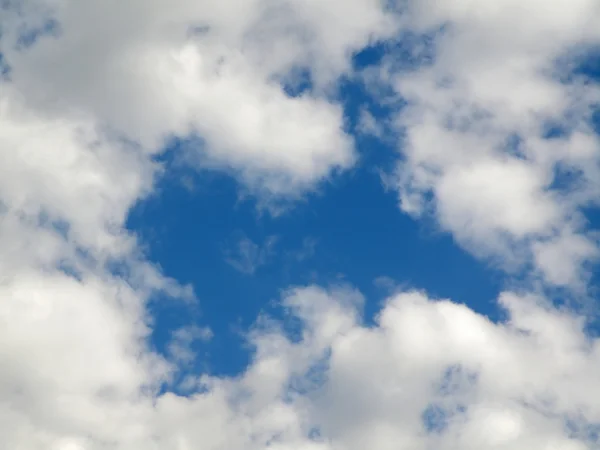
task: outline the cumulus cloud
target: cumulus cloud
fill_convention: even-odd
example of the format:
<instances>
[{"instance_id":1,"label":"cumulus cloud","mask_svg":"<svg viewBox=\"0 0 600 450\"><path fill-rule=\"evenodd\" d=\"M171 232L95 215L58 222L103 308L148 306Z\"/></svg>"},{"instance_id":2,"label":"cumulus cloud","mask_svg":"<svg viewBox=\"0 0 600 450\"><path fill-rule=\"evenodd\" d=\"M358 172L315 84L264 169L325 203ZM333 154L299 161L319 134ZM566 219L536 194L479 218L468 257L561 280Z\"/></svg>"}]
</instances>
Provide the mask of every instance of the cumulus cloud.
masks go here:
<instances>
[{"instance_id":1,"label":"cumulus cloud","mask_svg":"<svg viewBox=\"0 0 600 450\"><path fill-rule=\"evenodd\" d=\"M463 246L481 257L493 259L506 267L532 263L546 283L579 288L586 278L585 263L598 257L597 243L589 233L580 212L582 208L598 204L600 145L591 121L600 93L597 83L590 83L577 67L600 43L600 35L594 23L600 18L598 3L594 1L517 2L508 0L475 6L466 1L449 0L442 2L406 2L407 25L414 33L426 35L432 58L408 69L391 55L384 78L409 105L397 117L396 127L404 132L405 139L401 146L402 157L395 178L402 210L415 216L430 215Z\"/></svg>"},{"instance_id":2,"label":"cumulus cloud","mask_svg":"<svg viewBox=\"0 0 600 450\"><path fill-rule=\"evenodd\" d=\"M552 448L587 449L598 443L594 433L600 421L600 413L594 394L599 389L596 374L600 368L599 342L586 336L580 318L550 308L544 299L505 292L498 301L509 317L497 325L461 305L445 300L433 300L418 292L401 292L388 299L373 327L362 326L359 311L362 297L348 288L328 292L316 287L291 290L283 302L304 325L300 339L289 339L273 322L266 322L254 331L250 338L256 350L252 363L241 376L231 379L204 376L187 382L199 391L188 398L169 393L156 397L117 390L77 391L77 384L59 396L50 380L45 390L14 392L10 398L14 407L4 412L5 422L13 425L3 429L3 442L22 448L95 449L276 448L334 449L390 448L491 449ZM117 385L123 390L126 381L139 382L133 373ZM99 382L110 378L103 371L95 376ZM105 371L122 373L119 367L106 367ZM71 374L77 373L70 360Z\"/></svg>"},{"instance_id":3,"label":"cumulus cloud","mask_svg":"<svg viewBox=\"0 0 600 450\"><path fill-rule=\"evenodd\" d=\"M27 105L49 116L90 117L99 125L156 152L169 136L199 138L201 142L193 146L194 158L204 165L235 171L251 188L274 194L296 195L329 175L332 170L348 168L355 160L352 139L344 133L341 108L319 95L288 96L282 86L299 69L308 69L316 91L322 91L342 73L349 69L349 55L374 39L384 38L394 33L396 22L383 3L361 0L350 3L289 1L277 3L260 0L245 2L196 2L178 0L174 3L133 1L126 4L96 1L83 3L32 0L18 3L7 2L3 9L3 35L1 53L9 65L12 83L19 92L24 93ZM34 43L24 48L17 44L25 38Z\"/></svg>"}]
</instances>

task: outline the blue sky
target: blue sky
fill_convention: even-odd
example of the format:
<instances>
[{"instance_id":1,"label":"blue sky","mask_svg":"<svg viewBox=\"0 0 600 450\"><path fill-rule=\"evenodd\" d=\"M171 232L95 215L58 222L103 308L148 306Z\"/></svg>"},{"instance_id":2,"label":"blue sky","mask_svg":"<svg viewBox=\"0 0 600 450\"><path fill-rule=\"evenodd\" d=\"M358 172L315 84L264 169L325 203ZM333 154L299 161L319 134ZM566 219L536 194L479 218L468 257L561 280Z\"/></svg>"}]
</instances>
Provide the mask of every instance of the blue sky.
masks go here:
<instances>
[{"instance_id":1,"label":"blue sky","mask_svg":"<svg viewBox=\"0 0 600 450\"><path fill-rule=\"evenodd\" d=\"M26 450L363 450L452 450L597 449L600 425L600 333L597 308L600 283L600 13L597 0L503 0L475 4L467 0L345 1L264 0L81 2L36 0L0 4L0 273L0 444Z\"/></svg>"},{"instance_id":2,"label":"blue sky","mask_svg":"<svg viewBox=\"0 0 600 450\"><path fill-rule=\"evenodd\" d=\"M526 276L526 269L506 275L489 263L479 261L455 243L452 237L430 220L419 222L397 210L397 194L385 185L385 177L393 168L399 136L389 129L382 137L362 133L359 124L361 111L368 110L383 127L402 105L401 99L389 107L368 93L365 81L357 77L339 81L335 98L343 108L346 128L354 137L359 154L359 163L352 171L340 175L274 216L262 210L259 204L230 176L207 171L196 172L180 161L181 147L175 142L161 161L167 168L167 175L161 179L154 195L138 203L128 217L128 228L139 237L150 260L159 264L166 274L185 284L193 285L199 300L199 306L170 302L157 307L152 344L164 353L174 330L190 324L209 325L215 334L211 341L199 343L195 369L214 374L239 374L247 365L253 351L244 342L258 315L265 314L283 320L285 316L279 301L284 288L314 283L322 285L350 284L365 294L364 323L371 324L389 293L395 289L423 289L436 298L452 298L495 321L501 318L495 300L503 288ZM415 37L409 36L394 44L387 43L364 49L353 58L356 71L379 65L385 57L402 59L402 50L415 44ZM593 55L573 69L573 73L582 74L594 84L600 77ZM585 212L590 228L597 229L600 224L599 210L593 206ZM310 92L311 84L305 82L290 91L293 95ZM246 257L239 247L244 241L256 248L256 253ZM251 266L252 272L231 264L232 260ZM597 289L596 275L592 275L590 291ZM561 304L563 292L557 291L554 300ZM404 62L409 69L420 66L411 62ZM417 43L429 42L425 37Z\"/></svg>"},{"instance_id":3,"label":"blue sky","mask_svg":"<svg viewBox=\"0 0 600 450\"><path fill-rule=\"evenodd\" d=\"M237 374L247 366L250 350L244 343L246 333L261 312L281 318L280 294L284 288L314 283L322 285L352 284L366 296L364 311L366 323L370 323L381 308L381 303L396 286L403 289L426 289L433 297L455 299L468 304L475 310L491 317L497 317L495 300L502 285L502 275L478 261L456 245L448 234L440 231L434 223L418 222L397 210L397 194L386 187L381 177L394 166L396 136L385 136L381 139L360 133L357 127L361 108L367 108L384 123L389 106L379 105L366 92L364 83L358 80L340 82L338 100L344 109L347 127L355 137L360 159L356 168L335 178L276 216L263 212L253 197L244 195L244 188L229 176L205 171L198 173L181 164L176 143L163 159L168 171L151 197L140 202L130 213L127 227L139 236L150 260L160 264L166 275L194 286L199 302L191 316L189 305L173 302L158 307L152 343L163 352L170 339L170 332L191 323L210 326L215 333L210 342L199 344L198 368L216 374ZM249 240L261 250L267 250L269 239L274 239L274 243L262 262L258 255L250 259L256 270L251 274L228 263L229 258L243 260L238 247L240 241ZM377 48L360 52L357 67L363 68L380 59L384 50Z\"/></svg>"}]
</instances>

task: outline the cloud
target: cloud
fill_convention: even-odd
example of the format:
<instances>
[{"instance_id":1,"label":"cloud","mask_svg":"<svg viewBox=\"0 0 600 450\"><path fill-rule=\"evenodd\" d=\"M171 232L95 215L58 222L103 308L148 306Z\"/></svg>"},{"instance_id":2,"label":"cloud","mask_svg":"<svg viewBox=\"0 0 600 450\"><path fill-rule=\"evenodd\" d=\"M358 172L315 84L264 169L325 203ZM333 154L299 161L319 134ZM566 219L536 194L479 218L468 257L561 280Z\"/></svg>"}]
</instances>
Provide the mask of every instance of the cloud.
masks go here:
<instances>
[{"instance_id":1,"label":"cloud","mask_svg":"<svg viewBox=\"0 0 600 450\"><path fill-rule=\"evenodd\" d=\"M600 42L598 28L592 25L600 16L597 2L585 0L575 2L557 1L548 6L538 1L517 2L505 0L475 7L462 0L450 0L442 2L407 2L406 23L409 30L426 37L433 58L408 68L391 53L382 77L408 104L396 118L396 126L404 135L395 180L402 210L416 216L431 216L465 248L508 269L532 264L547 283L581 289L589 275L585 267L598 256L597 242L590 234L582 217L582 209L598 203L600 143L590 121L599 99L599 84L588 81L577 66ZM569 184L560 174L569 173Z\"/></svg>"},{"instance_id":2,"label":"cloud","mask_svg":"<svg viewBox=\"0 0 600 450\"><path fill-rule=\"evenodd\" d=\"M10 84L5 84L0 92L0 243L3 249L0 259L0 289L3 300L0 309L0 373L1 423L0 440L9 446L27 448L86 448L87 428L102 443L109 428L122 419L115 416L104 423L102 417L123 399L137 397L142 392L155 392L173 370L169 363L149 349L147 340L151 331L147 322L146 301L158 292L175 297L194 298L191 290L164 276L140 254L134 237L124 226L129 207L149 192L158 169L141 149L100 133L89 119L68 120L60 116L50 118L27 106ZM129 406L124 406L121 414L127 415Z\"/></svg>"},{"instance_id":3,"label":"cloud","mask_svg":"<svg viewBox=\"0 0 600 450\"><path fill-rule=\"evenodd\" d=\"M384 135L384 126L366 109L361 109L357 126L357 130L359 133L381 139Z\"/></svg>"},{"instance_id":4,"label":"cloud","mask_svg":"<svg viewBox=\"0 0 600 450\"><path fill-rule=\"evenodd\" d=\"M383 275L378 277L373 280L373 285L377 288L389 293L393 292L398 289L396 281L392 278L388 276Z\"/></svg>"},{"instance_id":5,"label":"cloud","mask_svg":"<svg viewBox=\"0 0 600 450\"><path fill-rule=\"evenodd\" d=\"M261 448L270 445L280 448L416 448L550 448L556 447L578 449L590 448L594 438L584 433L598 421L599 411L589 394L597 384L592 374L598 364L598 343L585 337L579 318L547 308L543 299L503 293L498 301L509 316L505 323L495 324L465 307L448 301L432 300L420 292L404 292L389 298L379 316L377 327L362 327L356 308L362 300L350 291L326 292L316 286L290 291L284 302L304 323L305 331L301 341L292 343L275 328L264 329L253 336L257 350L255 360L239 382L250 395L242 408L245 418L253 424L254 436L241 436L239 443L247 448ZM433 410L438 412L436 418L426 414Z\"/></svg>"},{"instance_id":6,"label":"cloud","mask_svg":"<svg viewBox=\"0 0 600 450\"><path fill-rule=\"evenodd\" d=\"M192 362L197 356L193 348L193 344L199 341L204 342L209 340L214 336L209 327L199 327L195 325L190 326L182 327L172 332L171 340L168 345L168 352L170 357L177 363L181 365Z\"/></svg>"},{"instance_id":7,"label":"cloud","mask_svg":"<svg viewBox=\"0 0 600 450\"><path fill-rule=\"evenodd\" d=\"M262 245L257 244L247 237L243 235L236 243L232 249L226 250L225 254L226 256L225 261L235 269L242 273L250 275L254 274L258 268L267 264L274 251L274 247L278 239L276 236L269 236Z\"/></svg>"},{"instance_id":8,"label":"cloud","mask_svg":"<svg viewBox=\"0 0 600 450\"><path fill-rule=\"evenodd\" d=\"M598 390L599 342L586 336L580 318L549 308L544 299L504 292L498 301L508 314L506 322L495 324L465 307L446 300L433 300L418 292L401 292L388 299L373 327L362 326L357 309L362 302L360 294L347 289L326 291L314 286L288 291L284 303L303 324L304 331L300 340L289 340L272 321L258 327L249 338L256 349L254 359L243 375L235 378L200 377L196 381L197 393L187 397L169 393L158 396L122 390L126 382L143 381L134 377L123 379L112 389L80 391L73 359L68 359L69 390L57 392L57 385L48 383L43 398L30 390L10 391L11 384L3 383L5 394L18 409L3 409L3 442L26 448L131 448L253 448L361 449L367 447L382 449L400 447L454 449L477 449L564 448L582 450L597 444L593 431L600 421L600 412L593 393ZM86 380L86 385L109 379L104 371ZM109 373L121 372L118 367L104 366ZM31 382L31 376L17 379L22 383ZM20 366L11 366L16 376ZM129 356L130 364L137 358Z\"/></svg>"},{"instance_id":9,"label":"cloud","mask_svg":"<svg viewBox=\"0 0 600 450\"><path fill-rule=\"evenodd\" d=\"M354 1L350 6L343 2L309 3L292 0L276 4L260 0L245 2L243 6L231 1L198 4L187 0L178 0L173 4L130 2L126 5L97 1L80 4L47 0L31 0L22 5L7 3L3 10L3 33L1 53L9 65L13 87L23 95L28 105L48 117L90 117L96 124L130 140L153 152L159 151L167 137L191 138L189 158L204 166L232 171L253 190L268 195L296 196L330 175L332 171L346 169L355 162L352 138L344 133L341 107L326 99L328 86L350 68L350 55L372 40L392 35L397 27L395 15L382 4L365 0ZM288 97L281 84L297 69L308 70L315 87L314 92L297 97ZM25 49L16 46L26 32L36 37ZM55 33L44 33L50 22Z\"/></svg>"}]
</instances>

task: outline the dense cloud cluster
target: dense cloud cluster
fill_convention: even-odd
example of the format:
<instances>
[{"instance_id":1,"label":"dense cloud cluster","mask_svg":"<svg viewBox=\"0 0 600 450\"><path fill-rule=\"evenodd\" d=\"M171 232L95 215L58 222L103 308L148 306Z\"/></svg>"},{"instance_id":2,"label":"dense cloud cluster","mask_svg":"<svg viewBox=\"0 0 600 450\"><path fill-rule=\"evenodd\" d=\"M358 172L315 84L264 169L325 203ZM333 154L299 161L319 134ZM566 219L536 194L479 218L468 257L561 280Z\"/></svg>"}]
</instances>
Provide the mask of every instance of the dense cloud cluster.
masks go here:
<instances>
[{"instance_id":1,"label":"dense cloud cluster","mask_svg":"<svg viewBox=\"0 0 600 450\"><path fill-rule=\"evenodd\" d=\"M407 68L391 46L381 64L360 74L376 92L407 102L390 120L399 135L397 169L388 179L398 191L401 211L433 220L467 250L507 271L519 271L548 287L561 286L570 296L586 295L590 265L600 253L583 211L600 199L600 145L593 121L600 90L577 65L600 44L600 4L596 0L402 1L353 0L141 1L7 0L0 5L0 440L5 448L31 450L148 450L301 449L305 450L412 449L586 450L598 446L600 430L600 342L586 333L586 318L554 306L542 293L504 292L498 300L507 318L497 324L456 302L432 299L422 292L397 293L386 301L374 326L362 324L362 295L346 287L327 290L311 286L288 291L282 302L303 325L301 336L289 336L278 323L263 318L249 338L256 352L245 372L231 379L189 374L176 393L161 390L189 357L189 342L211 337L206 328L183 329L176 333L169 358L150 351L147 302L155 293L194 302L193 290L165 276L145 258L125 224L129 210L149 193L164 169L155 159L173 137L186 141L183 158L195 167L228 172L263 202L301 197L335 174L361 162L352 137L345 128L343 110L332 93L339 78L352 73L351 55L376 42L394 42L407 34L428 36L429 58ZM301 85L308 72L311 86L302 95L291 95L285 87Z\"/></svg>"},{"instance_id":2,"label":"dense cloud cluster","mask_svg":"<svg viewBox=\"0 0 600 450\"><path fill-rule=\"evenodd\" d=\"M411 9L410 24L418 30L439 30L434 40L436 58L426 67L397 76L391 75L391 82L410 104L398 117L399 124L406 128L405 158L399 167L397 181L403 210L416 215L432 210L442 227L452 233L460 243L477 254L513 266L531 262L540 276L554 285L574 285L587 277L581 265L598 256L597 241L585 233L585 221L579 209L597 203L600 186L598 168L598 140L591 121L600 95L597 84L589 83L584 70L577 70L600 42L600 33L595 23L600 13L600 5L594 1L513 2L508 0L475 6L466 1L418 2Z\"/></svg>"}]
</instances>

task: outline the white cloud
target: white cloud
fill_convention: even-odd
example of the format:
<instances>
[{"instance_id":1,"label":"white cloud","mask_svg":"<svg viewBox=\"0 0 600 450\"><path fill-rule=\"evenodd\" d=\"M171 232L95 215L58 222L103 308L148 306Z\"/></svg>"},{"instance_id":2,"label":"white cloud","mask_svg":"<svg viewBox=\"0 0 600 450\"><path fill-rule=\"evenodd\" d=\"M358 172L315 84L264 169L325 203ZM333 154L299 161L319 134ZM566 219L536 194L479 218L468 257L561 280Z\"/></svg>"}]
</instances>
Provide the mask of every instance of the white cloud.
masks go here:
<instances>
[{"instance_id":1,"label":"white cloud","mask_svg":"<svg viewBox=\"0 0 600 450\"><path fill-rule=\"evenodd\" d=\"M330 83L349 68L349 55L374 39L390 36L396 28L394 17L382 3L372 0L313 2L291 0L277 4L261 0L243 2L195 2L184 0L169 3L133 1L126 4L96 1L83 3L32 0L18 6L8 3L3 22L2 52L10 65L13 84L31 106L53 117L57 115L72 117L87 116L151 150L159 150L165 138L171 135L185 136L198 134L204 143L192 149L203 164L236 171L249 186L277 195L297 195L328 176L332 170L349 168L355 160L352 139L343 132L342 109L317 95L287 96L279 82L299 68L309 70L315 85L315 93L323 93ZM54 36L41 36L35 44L23 51L16 51L13 44L25 30L39 28L50 19L56 24Z\"/></svg>"},{"instance_id":2,"label":"white cloud","mask_svg":"<svg viewBox=\"0 0 600 450\"><path fill-rule=\"evenodd\" d=\"M576 78L571 82L564 81L578 60L585 58L585 50L600 45L600 33L594 23L600 20L600 10L596 1L519 2L504 0L475 6L463 0L449 0L441 2L407 2L407 27L421 33L440 30L432 42L434 59L423 66L395 72L394 55L390 55L390 70L384 76L410 104L398 117L397 126L406 131L396 181L402 210L415 216L432 213L443 229L452 233L460 244L479 255L511 266L532 262L547 283L574 287L587 277L584 263L597 253L578 212L580 208L598 202L600 145L589 124L591 110L598 101L599 86ZM543 138L550 122L566 130L565 136L549 139ZM574 186L561 186L556 173L568 170L577 182ZM553 257L549 258L549 249L541 252L542 242L560 240L564 245L552 247ZM561 236L575 234L572 248Z\"/></svg>"},{"instance_id":3,"label":"white cloud","mask_svg":"<svg viewBox=\"0 0 600 450\"><path fill-rule=\"evenodd\" d=\"M172 332L171 339L168 345L168 354L177 364L184 364L192 362L197 356L197 355L192 345L198 341L203 342L210 340L213 336L212 331L207 327L199 327L196 325L189 325L191 326L182 327Z\"/></svg>"},{"instance_id":4,"label":"white cloud","mask_svg":"<svg viewBox=\"0 0 600 450\"><path fill-rule=\"evenodd\" d=\"M301 340L289 341L273 322L255 330L251 338L256 348L256 357L243 375L232 379L204 377L198 380L198 393L185 398L169 393L154 398L131 390L79 390L74 360L63 361L71 370L61 392L49 380L45 391L22 391L12 393L13 408L1 410L9 427L3 428L3 441L22 448L65 448L76 444L85 449L114 449L249 448L361 449L367 447L381 449L401 447L455 449L593 448L595 438L585 435L584 428L600 423L600 413L594 393L600 389L596 376L600 363L599 343L583 334L583 320L547 306L541 299L505 293L499 299L509 316L505 323L495 324L462 305L446 301L434 301L415 291L396 294L387 301L374 328L362 326L356 309L361 303L360 295L346 289L330 292L311 287L288 292L285 303L305 325ZM85 387L111 378L107 373L126 373L118 367L104 365L104 370L91 379L86 375ZM117 385L124 389L128 382L143 381L132 374ZM5 382L5 394L10 391L11 382ZM131 354L130 365L137 359ZM53 371L43 373L48 379Z\"/></svg>"},{"instance_id":5,"label":"white cloud","mask_svg":"<svg viewBox=\"0 0 600 450\"><path fill-rule=\"evenodd\" d=\"M549 281L557 285L564 285L577 286L581 281L577 272L577 268L582 266L586 262L597 260L599 253L598 242L580 235L571 233L567 230L562 234L549 241L535 243L533 248L536 264L546 275ZM585 282L589 280L582 280Z\"/></svg>"},{"instance_id":6,"label":"white cloud","mask_svg":"<svg viewBox=\"0 0 600 450\"><path fill-rule=\"evenodd\" d=\"M87 448L88 428L101 442L118 424L122 417L114 416L105 421L106 415L121 398L135 400L143 390L154 391L173 369L163 359L149 351L146 342L150 330L146 324L145 302L152 292L164 289L169 295L189 297L189 290L166 278L138 255L134 237L123 228L128 209L150 189L156 168L135 148L104 137L86 120L48 119L25 107L10 86L4 86L1 96L0 147L0 198L2 209L0 220L1 270L0 342L1 421L0 441L9 447L30 449L53 448ZM113 273L116 266L126 274L122 277ZM117 415L127 415L129 406Z\"/></svg>"},{"instance_id":7,"label":"white cloud","mask_svg":"<svg viewBox=\"0 0 600 450\"><path fill-rule=\"evenodd\" d=\"M466 239L481 240L480 235L488 233L490 229L508 233L520 239L529 234L544 232L548 223L556 222L561 219L560 212L550 196L545 193L543 174L536 173L536 167L516 159L490 159L479 162L467 163L454 168L448 168L440 180L436 190L439 212L442 223L460 235L464 234Z\"/></svg>"}]
</instances>

